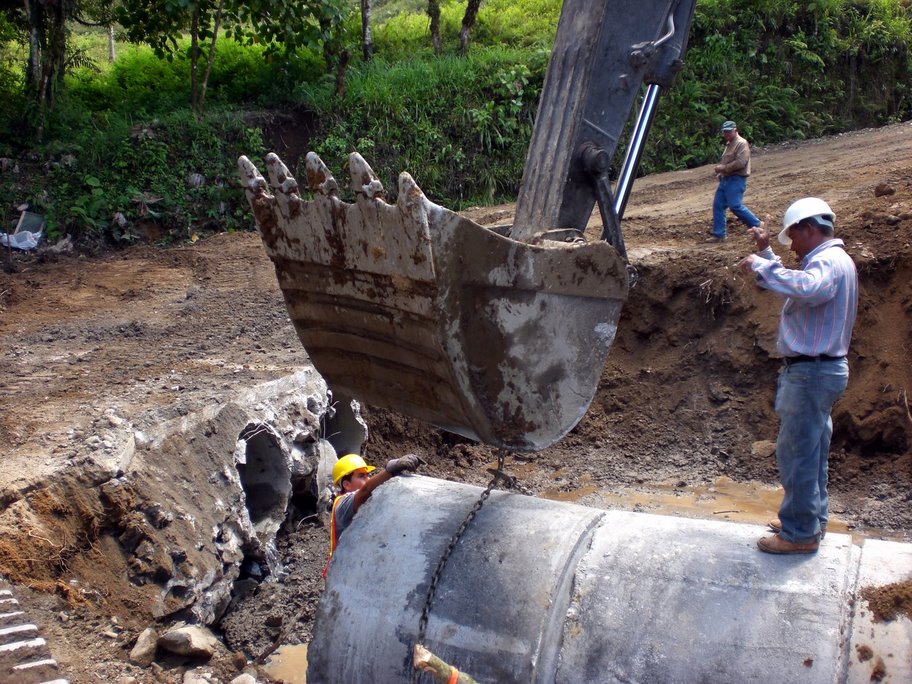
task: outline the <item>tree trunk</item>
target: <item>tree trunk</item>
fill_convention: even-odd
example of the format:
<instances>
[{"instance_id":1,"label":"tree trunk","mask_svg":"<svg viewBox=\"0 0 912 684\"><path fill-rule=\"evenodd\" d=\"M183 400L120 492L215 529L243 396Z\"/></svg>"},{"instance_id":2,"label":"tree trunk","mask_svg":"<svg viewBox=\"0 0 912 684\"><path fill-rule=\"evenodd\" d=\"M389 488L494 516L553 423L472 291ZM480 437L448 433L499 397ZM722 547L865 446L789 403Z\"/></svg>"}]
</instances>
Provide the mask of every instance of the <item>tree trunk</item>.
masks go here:
<instances>
[{"instance_id":1,"label":"tree trunk","mask_svg":"<svg viewBox=\"0 0 912 684\"><path fill-rule=\"evenodd\" d=\"M470 33L475 24L481 1L482 0L468 0L465 14L463 19L459 37L460 43L459 54L465 56L467 53Z\"/></svg>"},{"instance_id":2,"label":"tree trunk","mask_svg":"<svg viewBox=\"0 0 912 684\"><path fill-rule=\"evenodd\" d=\"M35 121L35 132L36 138L39 142L43 140L43 133L46 115L45 86L45 75L44 58L46 52L45 48L47 40L46 36L45 9L39 0L25 0L29 29L29 50L25 82L25 89L38 105Z\"/></svg>"},{"instance_id":3,"label":"tree trunk","mask_svg":"<svg viewBox=\"0 0 912 684\"><path fill-rule=\"evenodd\" d=\"M335 95L340 98L345 95L345 81L347 69L351 55L347 49L343 49L339 54L336 70Z\"/></svg>"},{"instance_id":4,"label":"tree trunk","mask_svg":"<svg viewBox=\"0 0 912 684\"><path fill-rule=\"evenodd\" d=\"M34 121L36 136L40 142L43 138L43 133L47 112L53 108L56 90L63 81L66 55L66 30L64 6L62 0L47 0L43 2L36 0L26 1L29 25L29 53L26 80L26 87L38 105L38 111Z\"/></svg>"},{"instance_id":5,"label":"tree trunk","mask_svg":"<svg viewBox=\"0 0 912 684\"><path fill-rule=\"evenodd\" d=\"M318 22L324 37L323 44L323 55L324 63L327 73L333 72L336 64L336 42L330 22L322 18Z\"/></svg>"},{"instance_id":6,"label":"tree trunk","mask_svg":"<svg viewBox=\"0 0 912 684\"><path fill-rule=\"evenodd\" d=\"M29 50L26 74L26 86L37 87L40 82L41 70L41 60L43 37L42 7L39 0L25 0L25 5L29 28Z\"/></svg>"},{"instance_id":7,"label":"tree trunk","mask_svg":"<svg viewBox=\"0 0 912 684\"><path fill-rule=\"evenodd\" d=\"M362 21L362 39L363 57L366 62L370 62L372 58L373 50L372 38L370 25L371 19L371 0L360 0L361 15Z\"/></svg>"},{"instance_id":8,"label":"tree trunk","mask_svg":"<svg viewBox=\"0 0 912 684\"><path fill-rule=\"evenodd\" d=\"M116 50L115 45L114 30L112 25L107 26L108 50L108 59L109 63L113 63L116 58Z\"/></svg>"},{"instance_id":9,"label":"tree trunk","mask_svg":"<svg viewBox=\"0 0 912 684\"><path fill-rule=\"evenodd\" d=\"M59 88L63 86L66 68L66 60L67 30L64 4L64 0L58 0L48 5L52 8L52 22L48 45L48 61L50 65L48 80L49 89L47 93L48 109L53 109L55 98Z\"/></svg>"},{"instance_id":10,"label":"tree trunk","mask_svg":"<svg viewBox=\"0 0 912 684\"><path fill-rule=\"evenodd\" d=\"M429 0L427 10L430 20L430 30L433 48L436 55L440 55L442 50L440 31L440 11L439 0Z\"/></svg>"},{"instance_id":11,"label":"tree trunk","mask_svg":"<svg viewBox=\"0 0 912 684\"><path fill-rule=\"evenodd\" d=\"M195 4L193 10L190 29L191 35L190 67L191 85L191 106L194 111L198 113L199 111L198 105L199 101L197 70L199 51L199 5Z\"/></svg>"},{"instance_id":12,"label":"tree trunk","mask_svg":"<svg viewBox=\"0 0 912 684\"><path fill-rule=\"evenodd\" d=\"M205 73L200 84L200 93L198 103L198 113L202 113L205 105L205 101L207 86L214 58L217 37L220 29L220 26L225 0L220 0L216 13L214 21L213 33L209 50L207 64Z\"/></svg>"}]
</instances>

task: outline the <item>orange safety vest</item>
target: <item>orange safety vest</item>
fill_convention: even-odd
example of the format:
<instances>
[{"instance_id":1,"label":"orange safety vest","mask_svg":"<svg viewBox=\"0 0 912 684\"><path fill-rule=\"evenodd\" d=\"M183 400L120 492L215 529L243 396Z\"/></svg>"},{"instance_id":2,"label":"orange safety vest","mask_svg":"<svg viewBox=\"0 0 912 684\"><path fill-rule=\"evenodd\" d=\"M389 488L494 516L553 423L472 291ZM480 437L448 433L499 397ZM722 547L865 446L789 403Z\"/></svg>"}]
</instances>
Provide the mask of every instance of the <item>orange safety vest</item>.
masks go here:
<instances>
[{"instance_id":1,"label":"orange safety vest","mask_svg":"<svg viewBox=\"0 0 912 684\"><path fill-rule=\"evenodd\" d=\"M336 508L344 495L339 494L334 501L332 506L330 532L330 547L326 563L321 574L323 579L325 580L327 575L328 566L338 542L338 535L336 529L336 523L335 516Z\"/></svg>"}]
</instances>

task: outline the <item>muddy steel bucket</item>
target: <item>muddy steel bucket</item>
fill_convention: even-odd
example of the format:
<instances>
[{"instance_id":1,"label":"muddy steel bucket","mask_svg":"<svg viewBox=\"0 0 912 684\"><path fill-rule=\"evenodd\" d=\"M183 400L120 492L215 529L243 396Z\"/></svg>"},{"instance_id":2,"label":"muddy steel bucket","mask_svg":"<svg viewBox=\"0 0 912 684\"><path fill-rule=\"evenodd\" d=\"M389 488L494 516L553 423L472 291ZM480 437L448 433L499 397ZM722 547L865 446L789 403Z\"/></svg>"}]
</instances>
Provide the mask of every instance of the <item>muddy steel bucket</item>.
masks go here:
<instances>
[{"instance_id":1,"label":"muddy steel bucket","mask_svg":"<svg viewBox=\"0 0 912 684\"><path fill-rule=\"evenodd\" d=\"M494 491L456 545L439 580L423 642L432 652L481 682L591 683L598 682L820 682L869 681L878 656L896 681L912 681L912 628L907 617L876 625L858 591L865 586L880 586L912 577L912 545L870 540L860 547L848 535L828 534L815 556L772 556L757 551L756 540L765 530L751 525L602 510ZM308 682L407 682L411 676L411 653L431 576L453 534L478 499L482 489L420 476L403 476L381 485L345 532L329 569L326 588L319 605L309 656ZM855 655L865 645L873 655L862 661Z\"/></svg>"}]
</instances>

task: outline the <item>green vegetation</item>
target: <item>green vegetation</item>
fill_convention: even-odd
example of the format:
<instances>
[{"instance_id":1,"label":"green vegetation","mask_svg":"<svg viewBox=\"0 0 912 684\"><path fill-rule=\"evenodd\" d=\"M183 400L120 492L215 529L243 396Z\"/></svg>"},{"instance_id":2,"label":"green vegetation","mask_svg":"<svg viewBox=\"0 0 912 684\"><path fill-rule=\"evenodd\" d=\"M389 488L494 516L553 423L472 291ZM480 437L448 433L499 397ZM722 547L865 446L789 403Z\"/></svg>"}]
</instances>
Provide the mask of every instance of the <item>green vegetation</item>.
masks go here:
<instances>
[{"instance_id":1,"label":"green vegetation","mask_svg":"<svg viewBox=\"0 0 912 684\"><path fill-rule=\"evenodd\" d=\"M466 59L449 56L433 59L418 59L388 64L379 58L350 72L347 96L311 103L324 117L320 135L314 138L313 148L331 168L342 171L349 151L356 149L370 161L388 190L395 194L397 171L409 170L430 198L446 198L451 204L466 200L488 202L515 194L522 167L548 55L542 51L531 53L490 48Z\"/></svg>"},{"instance_id":2,"label":"green vegetation","mask_svg":"<svg viewBox=\"0 0 912 684\"><path fill-rule=\"evenodd\" d=\"M236 157L244 153L260 163L277 128L293 116L310 145L342 180L348 151L361 151L394 197L398 171L409 171L432 200L454 208L515 198L560 7L556 0L486 0L473 27L468 57L456 57L465 2L441 2L442 55L435 55L429 36L425 1L404 0L379 4L374 13L372 61L359 59L360 18L351 13L338 31L293 50L277 50L275 40L254 42L221 36L214 56L203 113L191 111L192 40L175 38L164 60L147 47L119 45L117 61L107 64L105 33L71 35L65 76L46 119L24 85L22 64L26 54L17 17L0 13L0 155L11 160L0 178L0 199L7 220L15 206L26 201L46 215L52 237L67 233L120 242L161 234L167 239L183 239L202 231L247 228L252 224L236 180ZM912 114L912 2L880 0L700 0L685 65L674 88L662 101L642 165L645 172L696 166L714 161L719 153L718 124L732 117L755 146L805 138L908 119ZM351 54L341 89L333 65L340 65L341 45Z\"/></svg>"}]
</instances>

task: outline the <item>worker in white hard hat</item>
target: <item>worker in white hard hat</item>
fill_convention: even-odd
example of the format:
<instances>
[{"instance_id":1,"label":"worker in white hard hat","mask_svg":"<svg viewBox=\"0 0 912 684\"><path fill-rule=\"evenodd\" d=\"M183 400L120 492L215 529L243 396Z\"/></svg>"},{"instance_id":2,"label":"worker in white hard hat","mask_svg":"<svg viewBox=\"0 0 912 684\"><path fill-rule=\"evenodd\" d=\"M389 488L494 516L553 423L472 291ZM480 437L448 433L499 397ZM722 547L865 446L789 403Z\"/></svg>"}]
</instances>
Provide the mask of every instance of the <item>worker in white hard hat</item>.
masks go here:
<instances>
[{"instance_id":1,"label":"worker in white hard hat","mask_svg":"<svg viewBox=\"0 0 912 684\"><path fill-rule=\"evenodd\" d=\"M747 180L751 173L751 155L749 142L739 135L736 122L729 120L721 125L721 135L725 142L725 148L718 164L713 167L719 181L713 200L713 226L710 241L721 242L726 239L727 211L729 210L749 228L759 227L762 223L743 203L743 198L747 185Z\"/></svg>"},{"instance_id":2,"label":"worker in white hard hat","mask_svg":"<svg viewBox=\"0 0 912 684\"><path fill-rule=\"evenodd\" d=\"M393 477L402 473L416 470L422 461L418 456L411 454L389 461L383 469L377 472L375 467L367 464L359 454L346 454L337 460L332 471L333 485L339 491L333 503L330 530L330 546L329 557L322 573L325 579L330 560L338 543L339 538L346 528L350 525L355 514L361 505L370 498L376 488Z\"/></svg>"},{"instance_id":3,"label":"worker in white hard hat","mask_svg":"<svg viewBox=\"0 0 912 684\"><path fill-rule=\"evenodd\" d=\"M828 458L832 430L831 409L846 389L849 372L847 356L857 309L858 288L855 264L845 250L843 241L834 237L835 214L823 199L808 197L795 202L786 210L778 240L796 253L801 262L801 269L786 269L770 247L769 236L764 226L750 230L758 251L739 262L740 269L753 277L759 286L777 293L784 298L778 332L777 348L784 361L779 377L775 406L780 423L776 446L777 463L784 494L777 518L768 523L775 534L758 540L758 548L767 553L787 554L816 552L825 533L828 519Z\"/></svg>"}]
</instances>

